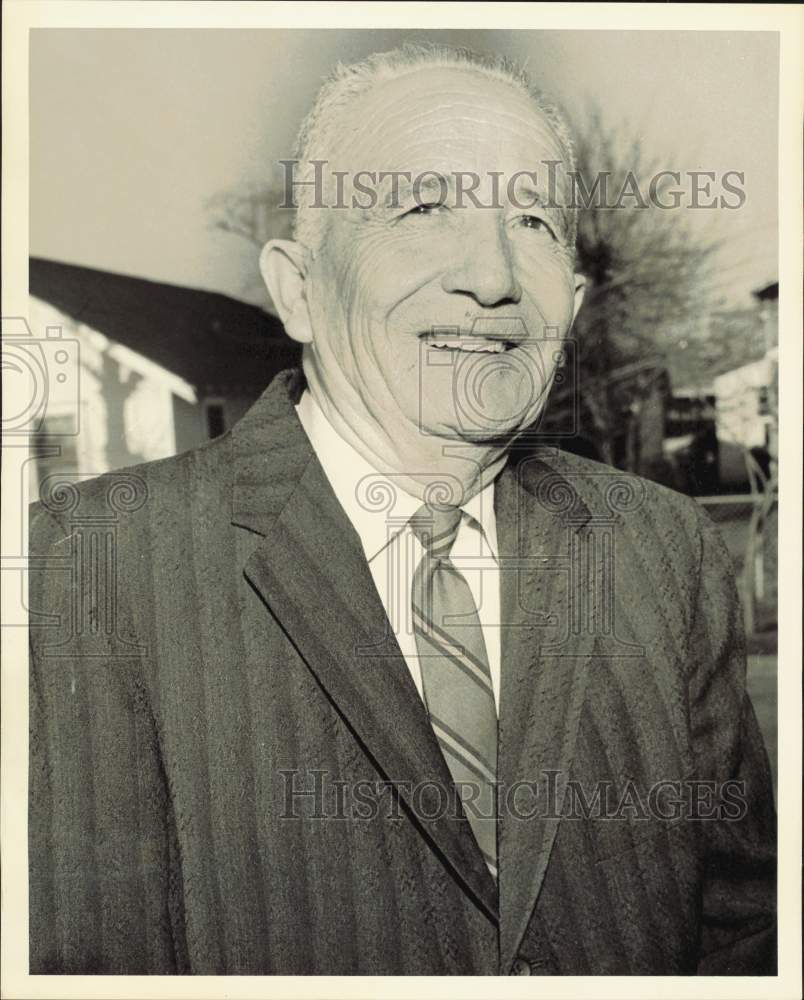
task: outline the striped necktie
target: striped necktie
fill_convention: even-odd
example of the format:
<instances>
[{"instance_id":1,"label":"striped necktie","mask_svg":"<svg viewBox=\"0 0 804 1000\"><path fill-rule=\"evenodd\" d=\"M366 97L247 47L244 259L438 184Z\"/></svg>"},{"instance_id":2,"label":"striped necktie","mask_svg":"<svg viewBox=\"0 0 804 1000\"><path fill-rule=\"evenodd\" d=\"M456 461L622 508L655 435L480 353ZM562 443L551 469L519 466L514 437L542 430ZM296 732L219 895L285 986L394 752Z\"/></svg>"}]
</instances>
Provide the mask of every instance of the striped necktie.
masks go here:
<instances>
[{"instance_id":1,"label":"striped necktie","mask_svg":"<svg viewBox=\"0 0 804 1000\"><path fill-rule=\"evenodd\" d=\"M412 587L413 624L421 671L425 705L435 734L464 806L464 810L484 859L493 877L497 878L496 772L497 766L497 718L492 684L484 640L476 606L467 582L449 558L462 516L460 508L424 504L411 519L411 527L421 542L424 552L414 575Z\"/></svg>"}]
</instances>

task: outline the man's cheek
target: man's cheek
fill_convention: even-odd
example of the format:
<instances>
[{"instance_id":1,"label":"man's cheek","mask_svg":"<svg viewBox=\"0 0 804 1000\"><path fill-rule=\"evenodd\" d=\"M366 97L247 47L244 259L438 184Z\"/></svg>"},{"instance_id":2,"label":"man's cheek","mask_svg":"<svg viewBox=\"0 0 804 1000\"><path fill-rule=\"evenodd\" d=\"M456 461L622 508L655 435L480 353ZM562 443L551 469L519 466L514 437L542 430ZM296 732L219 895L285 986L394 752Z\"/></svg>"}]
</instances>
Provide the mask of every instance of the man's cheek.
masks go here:
<instances>
[{"instance_id":1,"label":"man's cheek","mask_svg":"<svg viewBox=\"0 0 804 1000\"><path fill-rule=\"evenodd\" d=\"M528 331L534 336L540 337L548 334L552 335L556 327L562 334L566 332L572 320L574 300L574 278L564 270L547 266L539 273L529 280L527 286L528 296L536 306L539 314L531 323L536 329Z\"/></svg>"},{"instance_id":2,"label":"man's cheek","mask_svg":"<svg viewBox=\"0 0 804 1000\"><path fill-rule=\"evenodd\" d=\"M387 291L394 288L398 300L442 274L449 261L456 259L457 250L451 241L435 234L429 239L402 235L390 237L376 243L370 249L369 258L376 273L377 284Z\"/></svg>"},{"instance_id":3,"label":"man's cheek","mask_svg":"<svg viewBox=\"0 0 804 1000\"><path fill-rule=\"evenodd\" d=\"M352 300L360 299L363 305L374 312L376 303L388 301L394 297L394 292L402 287L407 269L403 262L385 252L382 244L373 243L355 248L351 253L346 255L339 284Z\"/></svg>"}]
</instances>

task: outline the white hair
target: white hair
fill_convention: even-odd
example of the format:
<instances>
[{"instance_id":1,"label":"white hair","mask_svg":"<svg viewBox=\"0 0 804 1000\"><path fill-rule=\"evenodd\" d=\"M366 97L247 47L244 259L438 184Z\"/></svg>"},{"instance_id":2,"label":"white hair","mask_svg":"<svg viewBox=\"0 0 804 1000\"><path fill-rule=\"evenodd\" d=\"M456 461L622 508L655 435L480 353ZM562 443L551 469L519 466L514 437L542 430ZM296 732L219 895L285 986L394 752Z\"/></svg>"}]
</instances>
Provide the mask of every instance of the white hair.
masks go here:
<instances>
[{"instance_id":1,"label":"white hair","mask_svg":"<svg viewBox=\"0 0 804 1000\"><path fill-rule=\"evenodd\" d=\"M312 162L326 160L341 130L340 115L349 105L377 85L424 69L451 68L467 70L508 85L517 92L527 97L552 128L559 142L567 172L575 171L574 144L569 126L563 112L534 86L523 69L503 57L482 55L468 49L435 44L418 44L408 43L393 50L372 54L362 61L350 64L339 63L320 88L311 109L302 122L296 141L295 156L297 168L294 184L304 185L303 192L310 191L315 168ZM294 226L294 238L310 250L317 250L323 237L322 212L311 208L308 197L298 198ZM567 235L569 246L574 247L577 230L576 209L571 205L567 209Z\"/></svg>"}]
</instances>

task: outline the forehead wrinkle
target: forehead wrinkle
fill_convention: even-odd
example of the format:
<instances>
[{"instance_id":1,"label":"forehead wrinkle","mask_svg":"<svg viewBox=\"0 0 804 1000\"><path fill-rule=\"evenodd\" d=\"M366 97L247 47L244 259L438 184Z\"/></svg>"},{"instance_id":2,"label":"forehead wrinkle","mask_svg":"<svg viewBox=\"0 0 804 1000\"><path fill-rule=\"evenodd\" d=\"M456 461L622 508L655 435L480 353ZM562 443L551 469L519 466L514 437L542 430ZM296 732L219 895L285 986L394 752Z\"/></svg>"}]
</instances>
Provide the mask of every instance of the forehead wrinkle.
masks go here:
<instances>
[{"instance_id":1,"label":"forehead wrinkle","mask_svg":"<svg viewBox=\"0 0 804 1000\"><path fill-rule=\"evenodd\" d=\"M548 120L533 107L515 111L489 104L485 107L480 107L475 103L466 103L458 101L451 105L441 105L424 109L409 118L413 129L421 127L450 125L455 123L464 122L494 130L507 129L516 135L526 138L532 136L535 131L545 133L559 147L560 141ZM394 117L403 115L403 109L398 109Z\"/></svg>"},{"instance_id":2,"label":"forehead wrinkle","mask_svg":"<svg viewBox=\"0 0 804 1000\"><path fill-rule=\"evenodd\" d=\"M424 92L409 89L394 99L392 91L400 89L400 84L411 82L415 88L432 73L427 70L415 74L411 73L382 83L356 100L352 106L359 112L362 104L361 120L373 122L376 114L386 113L389 100L397 107L407 104L414 109L416 105L426 103L431 107L434 98L451 102L466 102L471 108L482 105L499 110L504 95L508 104L516 104L532 112L537 111L530 97L505 81L498 81L478 73L457 71L465 78L462 88L454 82L446 86L442 83ZM454 79L455 73L449 70L446 74ZM492 96L488 91L497 91ZM372 110L372 105L376 105L376 110Z\"/></svg>"},{"instance_id":3,"label":"forehead wrinkle","mask_svg":"<svg viewBox=\"0 0 804 1000\"><path fill-rule=\"evenodd\" d=\"M523 137L532 137L534 124L538 124L538 130L546 133L564 157L560 141L547 117L530 101L511 87L501 84L498 93L504 93L509 102L518 105L515 109L505 108L505 102L492 98L482 91L469 98L465 91L440 88L437 92L439 100L438 106L432 107L432 94L404 94L391 110L379 103L378 90L373 91L344 110L346 117L359 115L361 123L345 141L336 145L347 155L354 150L354 139L360 142L370 137L373 141L369 148L376 143L387 144L389 132L400 132L395 126L400 118L404 119L403 126L407 126L412 119L414 132L419 126L415 123L418 118L424 124L441 125L440 117L455 121L455 110L464 106L473 113L464 120L496 129L509 123L516 134L521 128ZM488 121L484 120L482 111L488 112ZM416 105L427 104L420 111ZM474 83L476 76L468 73Z\"/></svg>"},{"instance_id":4,"label":"forehead wrinkle","mask_svg":"<svg viewBox=\"0 0 804 1000\"><path fill-rule=\"evenodd\" d=\"M457 175L480 175L481 185L471 184L470 190L481 193L487 188L482 182L494 174L499 178L495 183L495 188L503 199L510 192L510 180L522 169L527 175L535 174L536 184L519 180L513 187L519 200L524 193L544 203L544 198L550 191L549 171L543 166L546 161L536 159L518 164L515 169L503 170L493 169L507 165L495 158L494 162L485 164L485 168L479 166L478 160L483 160L482 151L472 148L462 151L452 150L434 153L430 143L423 143L408 148L406 170L413 179L420 177L426 178L418 187L429 190L439 188L441 184L429 175L433 174L443 176L449 191L457 189ZM414 183L405 181L398 182L396 189L400 198L413 189ZM394 189L389 182L387 194L380 200L386 203L393 200ZM558 174L555 178L559 190L563 190L566 185L562 176ZM462 181L462 190L467 191L466 184ZM484 168L489 177L483 177Z\"/></svg>"},{"instance_id":5,"label":"forehead wrinkle","mask_svg":"<svg viewBox=\"0 0 804 1000\"><path fill-rule=\"evenodd\" d=\"M387 137L376 136L377 141L366 148L359 168L370 168L378 173L384 170L415 175L428 170L439 170L447 175L463 169L476 168L484 159L488 164L487 170L502 165L506 158L506 137L497 135L480 137L464 134L442 137L435 144L432 136L417 128L413 133L396 137L400 147L399 153L394 149L395 143L389 143ZM537 169L548 161L556 159L566 166L567 161L563 151L558 145L553 149L539 149L538 138L528 131L509 137L510 144L520 140L523 144L522 162L515 165L512 174L520 170L535 171L538 179L544 176L544 171ZM474 118L461 118L461 123L476 123ZM524 155L524 145L531 147L531 151ZM353 159L358 153L354 146L351 151ZM520 155L518 149L509 155Z\"/></svg>"},{"instance_id":6,"label":"forehead wrinkle","mask_svg":"<svg viewBox=\"0 0 804 1000\"><path fill-rule=\"evenodd\" d=\"M500 134L500 126L494 126L494 135L481 136L462 134L448 135L441 140L455 147L470 149L481 154L487 152L486 147L493 151L496 159L504 159L506 141L510 144L523 142L523 150L517 152L524 152L524 145L531 147L527 155L527 161L536 164L543 162L544 149L538 149L532 133L514 134ZM405 149L408 151L417 150L423 146L432 147L432 136L417 134L406 137ZM462 117L461 122L470 123L476 120ZM553 151L559 154L560 148ZM565 159L562 154L561 161Z\"/></svg>"},{"instance_id":7,"label":"forehead wrinkle","mask_svg":"<svg viewBox=\"0 0 804 1000\"><path fill-rule=\"evenodd\" d=\"M489 133L494 133L495 145L499 145L499 131L509 131L512 138L524 140L529 143L547 138L552 142L557 152L562 152L561 160L565 158L559 140L547 121L535 115L530 119L511 113L495 114L485 118L473 107L466 108L467 113L455 113L463 106L457 105L451 110L443 108L425 110L412 117L405 117L401 128L393 129L393 119L384 121L384 127L371 129L367 126L361 129L359 134L352 137L360 141L369 137L372 141L371 145L386 147L390 139L408 143L424 130L447 127L452 133L449 137L451 141L465 140L476 144L489 136L480 137L476 134L460 134L459 125L478 127ZM400 110L393 118L401 118L405 112ZM541 127L534 129L534 123Z\"/></svg>"},{"instance_id":8,"label":"forehead wrinkle","mask_svg":"<svg viewBox=\"0 0 804 1000\"><path fill-rule=\"evenodd\" d=\"M412 120L425 119L442 115L450 119L456 116L471 113L488 116L488 124L493 124L501 119L509 118L520 121L525 121L529 118L542 121L543 117L534 106L525 105L514 110L497 103L466 100L463 94L438 94L439 99L437 103L429 99L424 107L406 107L404 103L395 105L394 110L386 115L382 121L388 122L405 115ZM366 127L376 131L376 121L366 121Z\"/></svg>"}]
</instances>

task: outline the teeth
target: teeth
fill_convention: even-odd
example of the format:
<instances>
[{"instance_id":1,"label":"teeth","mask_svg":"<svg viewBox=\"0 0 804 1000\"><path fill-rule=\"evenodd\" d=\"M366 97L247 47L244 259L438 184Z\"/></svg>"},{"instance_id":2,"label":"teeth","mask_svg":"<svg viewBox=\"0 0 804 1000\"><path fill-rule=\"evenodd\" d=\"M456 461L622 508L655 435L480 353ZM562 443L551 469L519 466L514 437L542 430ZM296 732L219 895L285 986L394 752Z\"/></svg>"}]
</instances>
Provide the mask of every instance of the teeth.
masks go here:
<instances>
[{"instance_id":1,"label":"teeth","mask_svg":"<svg viewBox=\"0 0 804 1000\"><path fill-rule=\"evenodd\" d=\"M442 341L432 340L428 342L430 347L438 349L452 349L473 352L500 353L507 349L507 344L502 341L481 340L463 341L458 342L452 341Z\"/></svg>"}]
</instances>

